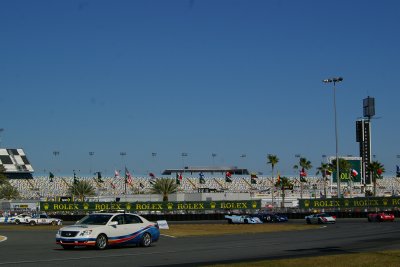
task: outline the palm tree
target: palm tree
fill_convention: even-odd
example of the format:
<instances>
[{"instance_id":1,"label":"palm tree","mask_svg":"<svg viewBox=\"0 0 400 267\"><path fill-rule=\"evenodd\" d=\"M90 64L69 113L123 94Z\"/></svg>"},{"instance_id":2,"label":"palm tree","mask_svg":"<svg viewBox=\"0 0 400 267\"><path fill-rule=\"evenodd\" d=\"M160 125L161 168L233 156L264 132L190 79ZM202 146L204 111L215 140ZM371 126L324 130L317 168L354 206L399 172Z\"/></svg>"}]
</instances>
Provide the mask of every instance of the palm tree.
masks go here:
<instances>
[{"instance_id":1,"label":"palm tree","mask_svg":"<svg viewBox=\"0 0 400 267\"><path fill-rule=\"evenodd\" d=\"M12 200L13 199L19 199L20 197L18 190L13 186L10 184L5 184L0 187L0 199Z\"/></svg>"},{"instance_id":2,"label":"palm tree","mask_svg":"<svg viewBox=\"0 0 400 267\"><path fill-rule=\"evenodd\" d=\"M95 190L93 186L87 181L83 180L78 180L70 186L68 190L68 193L73 196L77 198L81 201L84 201L85 197L90 196L94 196L95 194Z\"/></svg>"},{"instance_id":3,"label":"palm tree","mask_svg":"<svg viewBox=\"0 0 400 267\"><path fill-rule=\"evenodd\" d=\"M327 163L325 163L321 162L321 164L317 169L316 175L321 174L322 176L323 181L324 195L326 198L327 194L326 187L326 183L328 179L327 178L327 174L332 172L330 165Z\"/></svg>"},{"instance_id":4,"label":"palm tree","mask_svg":"<svg viewBox=\"0 0 400 267\"><path fill-rule=\"evenodd\" d=\"M303 170L308 170L312 168L311 161L308 160L304 157L300 157L299 161L299 165L294 165L293 168L295 169L299 169L299 167L301 167L303 172ZM299 197L303 198L303 182L306 182L305 177L304 179L301 175L300 180L301 191L300 194L301 196Z\"/></svg>"},{"instance_id":5,"label":"palm tree","mask_svg":"<svg viewBox=\"0 0 400 267\"><path fill-rule=\"evenodd\" d=\"M352 180L351 175L351 170L352 166L351 166L350 162L345 159L341 158L339 158L339 170L340 174L346 174L346 175L351 183ZM330 163L330 168L333 170L337 170L336 159L333 159L331 165ZM336 175L336 179L341 179L341 177L337 177L337 173ZM351 192L351 187L350 189L350 194ZM338 188L338 192L340 191ZM339 195L338 197L340 197Z\"/></svg>"},{"instance_id":6,"label":"palm tree","mask_svg":"<svg viewBox=\"0 0 400 267\"><path fill-rule=\"evenodd\" d=\"M168 195L176 192L179 185L175 183L175 181L174 179L166 178L159 178L161 179L157 179L150 190L152 194L162 194L163 196L163 201L168 201Z\"/></svg>"},{"instance_id":7,"label":"palm tree","mask_svg":"<svg viewBox=\"0 0 400 267\"><path fill-rule=\"evenodd\" d=\"M279 162L279 158L275 155L270 154L267 156L268 162L267 160L267 164L270 164L272 169L272 177L274 177L274 169L275 165Z\"/></svg>"},{"instance_id":8,"label":"palm tree","mask_svg":"<svg viewBox=\"0 0 400 267\"><path fill-rule=\"evenodd\" d=\"M271 170L272 176L272 182L274 185L274 169L275 165L279 162L279 158L276 155L268 154L267 159L268 159L267 164L270 164L271 166L272 172ZM273 186L272 191L272 205L274 205L274 200L275 186Z\"/></svg>"},{"instance_id":9,"label":"palm tree","mask_svg":"<svg viewBox=\"0 0 400 267\"><path fill-rule=\"evenodd\" d=\"M281 194L282 197L281 208L284 208L285 194L285 190L288 189L292 190L293 188L293 182L286 177L279 177L278 175L278 179L280 179L276 181L275 186L280 189L282 193Z\"/></svg>"},{"instance_id":10,"label":"palm tree","mask_svg":"<svg viewBox=\"0 0 400 267\"><path fill-rule=\"evenodd\" d=\"M373 187L374 189L373 196L376 196L376 180L379 179L383 179L382 174L385 172L384 165L377 161L372 161L372 162L368 164L366 170L372 175Z\"/></svg>"}]
</instances>

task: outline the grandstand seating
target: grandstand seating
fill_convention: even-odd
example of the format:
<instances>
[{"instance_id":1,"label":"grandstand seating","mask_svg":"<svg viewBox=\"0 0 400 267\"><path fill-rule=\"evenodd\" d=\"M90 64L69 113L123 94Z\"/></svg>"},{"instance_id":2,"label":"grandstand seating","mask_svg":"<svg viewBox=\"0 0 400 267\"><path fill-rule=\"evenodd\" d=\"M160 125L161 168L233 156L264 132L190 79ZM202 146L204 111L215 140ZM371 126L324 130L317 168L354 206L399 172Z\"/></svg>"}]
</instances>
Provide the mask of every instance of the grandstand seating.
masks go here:
<instances>
[{"instance_id":1,"label":"grandstand seating","mask_svg":"<svg viewBox=\"0 0 400 267\"><path fill-rule=\"evenodd\" d=\"M271 197L272 191L274 191L274 196L279 198L281 191L276 189L272 190L273 180L271 177L257 177L257 184L251 184L249 176L236 175L231 177L232 183L225 182L225 177L221 176L204 176L205 184L200 184L198 177L190 176L184 176L178 189L178 192L191 193L198 193L200 188L207 188L217 192L244 193L263 194L266 198ZM34 179L11 179L10 183L17 188L23 199L39 199L41 198L54 199L59 196L67 196L68 187L73 184L73 177L54 177L52 183L48 177L34 177ZM290 177L294 184L293 190L285 190L286 197L293 198L320 198L324 193L324 184L322 178L316 177L308 177L306 182L301 187L298 178ZM87 180L95 189L97 196L119 196L125 194L125 178L104 177L102 184L92 177L78 178ZM385 178L377 181L377 196L400 195L400 178L391 177L393 178ZM142 193L149 193L152 186L148 177L133 177L131 184L126 186L126 192L128 195ZM342 184L342 191L345 197L356 196L363 196L361 183L354 183L351 188L346 184ZM336 194L336 182L332 186L329 181L326 184L327 198Z\"/></svg>"}]
</instances>

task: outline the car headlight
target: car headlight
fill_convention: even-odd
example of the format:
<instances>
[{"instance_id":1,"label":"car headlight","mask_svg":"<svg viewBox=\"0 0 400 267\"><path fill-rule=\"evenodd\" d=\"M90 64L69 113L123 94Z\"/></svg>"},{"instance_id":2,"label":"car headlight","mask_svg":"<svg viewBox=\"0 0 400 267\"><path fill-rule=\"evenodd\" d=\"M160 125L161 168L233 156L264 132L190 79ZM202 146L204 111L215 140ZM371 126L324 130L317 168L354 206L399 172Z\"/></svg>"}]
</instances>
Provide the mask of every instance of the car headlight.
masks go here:
<instances>
[{"instance_id":1,"label":"car headlight","mask_svg":"<svg viewBox=\"0 0 400 267\"><path fill-rule=\"evenodd\" d=\"M86 236L91 234L92 232L92 230L86 230L82 231L79 235L80 236Z\"/></svg>"}]
</instances>

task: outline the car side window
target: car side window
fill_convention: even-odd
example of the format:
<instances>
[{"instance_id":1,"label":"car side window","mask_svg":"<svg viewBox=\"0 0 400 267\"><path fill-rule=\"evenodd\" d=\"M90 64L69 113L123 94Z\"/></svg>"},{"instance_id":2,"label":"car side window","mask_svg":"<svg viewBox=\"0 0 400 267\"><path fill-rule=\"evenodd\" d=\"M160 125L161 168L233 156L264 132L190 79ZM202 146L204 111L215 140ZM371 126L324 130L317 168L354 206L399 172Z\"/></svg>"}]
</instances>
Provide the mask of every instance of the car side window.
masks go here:
<instances>
[{"instance_id":1,"label":"car side window","mask_svg":"<svg viewBox=\"0 0 400 267\"><path fill-rule=\"evenodd\" d=\"M129 224L133 224L142 223L142 220L137 216L129 214L127 214L125 215L126 223Z\"/></svg>"},{"instance_id":2,"label":"car side window","mask_svg":"<svg viewBox=\"0 0 400 267\"><path fill-rule=\"evenodd\" d=\"M124 215L117 215L111 220L113 221L117 221L118 223L118 225L120 225L124 224Z\"/></svg>"}]
</instances>

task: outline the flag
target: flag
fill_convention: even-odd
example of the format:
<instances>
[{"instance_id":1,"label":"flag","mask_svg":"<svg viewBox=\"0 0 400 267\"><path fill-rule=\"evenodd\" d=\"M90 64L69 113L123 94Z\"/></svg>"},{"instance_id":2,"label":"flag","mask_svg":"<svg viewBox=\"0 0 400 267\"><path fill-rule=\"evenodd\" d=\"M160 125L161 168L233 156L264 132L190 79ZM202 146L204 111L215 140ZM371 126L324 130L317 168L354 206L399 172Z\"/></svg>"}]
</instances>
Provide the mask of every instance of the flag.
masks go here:
<instances>
[{"instance_id":1,"label":"flag","mask_svg":"<svg viewBox=\"0 0 400 267\"><path fill-rule=\"evenodd\" d=\"M250 174L251 178L251 184L257 184L257 180L255 180L259 177L254 173L252 173Z\"/></svg>"},{"instance_id":2,"label":"flag","mask_svg":"<svg viewBox=\"0 0 400 267\"><path fill-rule=\"evenodd\" d=\"M120 176L119 172L117 171L119 170L115 170L114 177L115 178L119 178Z\"/></svg>"},{"instance_id":3,"label":"flag","mask_svg":"<svg viewBox=\"0 0 400 267\"><path fill-rule=\"evenodd\" d=\"M400 177L400 168L397 164L396 167L396 177Z\"/></svg>"},{"instance_id":4,"label":"flag","mask_svg":"<svg viewBox=\"0 0 400 267\"><path fill-rule=\"evenodd\" d=\"M232 182L231 175L231 174L228 170L225 175L225 182L230 182L228 183Z\"/></svg>"},{"instance_id":5,"label":"flag","mask_svg":"<svg viewBox=\"0 0 400 267\"><path fill-rule=\"evenodd\" d=\"M281 180L280 175L280 173L278 173L277 180L277 184L280 184Z\"/></svg>"},{"instance_id":6,"label":"flag","mask_svg":"<svg viewBox=\"0 0 400 267\"><path fill-rule=\"evenodd\" d=\"M97 172L97 179L99 183L103 183L104 181L103 182L101 172Z\"/></svg>"},{"instance_id":7,"label":"flag","mask_svg":"<svg viewBox=\"0 0 400 267\"><path fill-rule=\"evenodd\" d=\"M152 184L152 185L156 182L156 178L154 174L153 173L149 173L150 179L150 184Z\"/></svg>"},{"instance_id":8,"label":"flag","mask_svg":"<svg viewBox=\"0 0 400 267\"><path fill-rule=\"evenodd\" d=\"M145 186L141 183L140 182L140 187L143 189Z\"/></svg>"},{"instance_id":9,"label":"flag","mask_svg":"<svg viewBox=\"0 0 400 267\"><path fill-rule=\"evenodd\" d=\"M111 187L114 189L116 188L115 184L112 182L110 182Z\"/></svg>"},{"instance_id":10,"label":"flag","mask_svg":"<svg viewBox=\"0 0 400 267\"><path fill-rule=\"evenodd\" d=\"M74 169L73 174L73 183L76 184L78 183L78 180Z\"/></svg>"},{"instance_id":11,"label":"flag","mask_svg":"<svg viewBox=\"0 0 400 267\"><path fill-rule=\"evenodd\" d=\"M380 175L383 173L382 169L379 168L377 171L377 174Z\"/></svg>"},{"instance_id":12,"label":"flag","mask_svg":"<svg viewBox=\"0 0 400 267\"><path fill-rule=\"evenodd\" d=\"M54 174L51 172L49 172L49 176L50 182L53 182Z\"/></svg>"},{"instance_id":13,"label":"flag","mask_svg":"<svg viewBox=\"0 0 400 267\"><path fill-rule=\"evenodd\" d=\"M203 172L200 172L199 175L199 183L201 184L205 184L205 181Z\"/></svg>"},{"instance_id":14,"label":"flag","mask_svg":"<svg viewBox=\"0 0 400 267\"><path fill-rule=\"evenodd\" d=\"M355 177L358 175L358 172L354 169L351 170L351 174L354 178Z\"/></svg>"},{"instance_id":15,"label":"flag","mask_svg":"<svg viewBox=\"0 0 400 267\"><path fill-rule=\"evenodd\" d=\"M130 186L132 183L132 177L130 173L126 167L125 168L125 183L128 183Z\"/></svg>"},{"instance_id":16,"label":"flag","mask_svg":"<svg viewBox=\"0 0 400 267\"><path fill-rule=\"evenodd\" d=\"M177 173L176 174L176 184L179 185L180 185L180 176L182 176Z\"/></svg>"},{"instance_id":17,"label":"flag","mask_svg":"<svg viewBox=\"0 0 400 267\"><path fill-rule=\"evenodd\" d=\"M325 170L325 176L330 176L331 175L331 171L327 170Z\"/></svg>"},{"instance_id":18,"label":"flag","mask_svg":"<svg viewBox=\"0 0 400 267\"><path fill-rule=\"evenodd\" d=\"M308 175L307 174L304 169L303 167L302 170L300 172L300 182L306 182L308 181L304 178Z\"/></svg>"}]
</instances>

